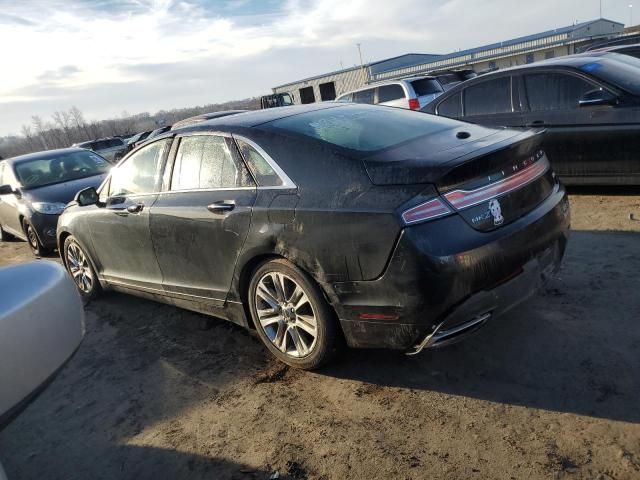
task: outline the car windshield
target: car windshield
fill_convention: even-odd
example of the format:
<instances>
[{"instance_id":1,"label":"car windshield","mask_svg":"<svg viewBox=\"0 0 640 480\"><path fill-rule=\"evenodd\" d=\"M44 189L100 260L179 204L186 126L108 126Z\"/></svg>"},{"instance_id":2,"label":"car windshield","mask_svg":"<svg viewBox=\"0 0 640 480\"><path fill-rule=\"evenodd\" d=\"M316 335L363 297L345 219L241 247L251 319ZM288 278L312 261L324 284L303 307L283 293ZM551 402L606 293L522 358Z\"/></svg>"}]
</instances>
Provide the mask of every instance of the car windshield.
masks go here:
<instances>
[{"instance_id":1,"label":"car windshield","mask_svg":"<svg viewBox=\"0 0 640 480\"><path fill-rule=\"evenodd\" d=\"M640 95L640 59L626 55L614 53L608 53L600 57L603 59L587 63L581 66L581 70L586 72L604 81L617 86L635 95Z\"/></svg>"},{"instance_id":2,"label":"car windshield","mask_svg":"<svg viewBox=\"0 0 640 480\"><path fill-rule=\"evenodd\" d=\"M459 126L457 121L403 109L390 107L355 105L323 109L279 119L268 123L273 127L298 133L345 148L362 152L375 152L404 142Z\"/></svg>"},{"instance_id":3,"label":"car windshield","mask_svg":"<svg viewBox=\"0 0 640 480\"><path fill-rule=\"evenodd\" d=\"M28 189L59 183L106 173L112 165L95 153L87 151L75 151L61 154L53 157L21 161L15 164L15 173L23 188Z\"/></svg>"}]
</instances>

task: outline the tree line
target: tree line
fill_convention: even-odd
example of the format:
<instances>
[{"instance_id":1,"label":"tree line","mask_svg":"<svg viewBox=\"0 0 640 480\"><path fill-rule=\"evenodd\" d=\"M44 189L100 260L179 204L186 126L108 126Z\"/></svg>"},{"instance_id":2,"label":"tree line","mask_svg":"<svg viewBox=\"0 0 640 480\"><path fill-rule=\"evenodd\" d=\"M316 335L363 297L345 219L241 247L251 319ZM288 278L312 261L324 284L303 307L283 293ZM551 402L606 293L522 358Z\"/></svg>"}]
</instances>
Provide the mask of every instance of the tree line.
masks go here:
<instances>
[{"instance_id":1,"label":"tree line","mask_svg":"<svg viewBox=\"0 0 640 480\"><path fill-rule=\"evenodd\" d=\"M260 108L259 98L251 98L242 100L178 109L159 111L152 115L146 112L133 115L123 112L119 117L96 121L87 121L80 109L74 106L66 111L56 111L48 121L39 116L31 116L31 124L21 126L21 135L15 135L0 137L0 158L6 158L38 151L68 147L76 143L102 138L124 135L129 135L158 128L166 125L170 125L180 120L205 113L218 111L239 109L252 110Z\"/></svg>"}]
</instances>

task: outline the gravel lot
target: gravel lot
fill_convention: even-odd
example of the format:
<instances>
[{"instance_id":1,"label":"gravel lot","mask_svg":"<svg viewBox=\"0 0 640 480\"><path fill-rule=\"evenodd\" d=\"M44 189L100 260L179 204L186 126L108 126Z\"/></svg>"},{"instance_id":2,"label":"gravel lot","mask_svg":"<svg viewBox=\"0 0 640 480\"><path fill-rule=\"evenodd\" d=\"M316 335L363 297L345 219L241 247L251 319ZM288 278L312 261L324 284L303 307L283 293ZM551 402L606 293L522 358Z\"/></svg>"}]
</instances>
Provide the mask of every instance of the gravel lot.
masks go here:
<instances>
[{"instance_id":1,"label":"gravel lot","mask_svg":"<svg viewBox=\"0 0 640 480\"><path fill-rule=\"evenodd\" d=\"M504 318L494 320L468 341L451 348L410 358L392 352L350 351L336 365L317 373L297 372L272 361L257 338L230 324L215 319L210 330L201 330L202 316L125 295L108 294L87 306L87 335L78 353L51 385L17 420L0 433L0 458L10 479L82 479L149 478L268 479L277 470L281 479L561 478L640 479L640 221L629 220L630 212L640 219L640 190L592 189L572 191L573 233L562 270L544 292ZM0 243L0 266L32 260L25 242Z\"/></svg>"}]
</instances>

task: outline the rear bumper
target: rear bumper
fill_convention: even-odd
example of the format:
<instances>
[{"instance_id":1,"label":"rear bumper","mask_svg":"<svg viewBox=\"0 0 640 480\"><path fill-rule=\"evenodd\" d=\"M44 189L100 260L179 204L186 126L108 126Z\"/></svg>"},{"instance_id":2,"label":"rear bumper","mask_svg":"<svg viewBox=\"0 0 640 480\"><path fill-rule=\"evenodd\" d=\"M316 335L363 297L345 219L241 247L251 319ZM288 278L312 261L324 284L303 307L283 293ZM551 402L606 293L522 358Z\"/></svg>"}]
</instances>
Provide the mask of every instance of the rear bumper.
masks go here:
<instances>
[{"instance_id":1,"label":"rear bumper","mask_svg":"<svg viewBox=\"0 0 640 480\"><path fill-rule=\"evenodd\" d=\"M552 195L534 210L511 224L493 232L485 233L475 231L457 215L405 229L383 276L372 282L349 282L333 285L340 302L336 307L348 345L357 348L387 348L405 350L437 347L450 343L477 329L486 321L502 314L533 295L559 267L566 247L570 222L569 207L564 188L559 185ZM383 315L387 320L362 320L363 311L368 316Z\"/></svg>"}]
</instances>

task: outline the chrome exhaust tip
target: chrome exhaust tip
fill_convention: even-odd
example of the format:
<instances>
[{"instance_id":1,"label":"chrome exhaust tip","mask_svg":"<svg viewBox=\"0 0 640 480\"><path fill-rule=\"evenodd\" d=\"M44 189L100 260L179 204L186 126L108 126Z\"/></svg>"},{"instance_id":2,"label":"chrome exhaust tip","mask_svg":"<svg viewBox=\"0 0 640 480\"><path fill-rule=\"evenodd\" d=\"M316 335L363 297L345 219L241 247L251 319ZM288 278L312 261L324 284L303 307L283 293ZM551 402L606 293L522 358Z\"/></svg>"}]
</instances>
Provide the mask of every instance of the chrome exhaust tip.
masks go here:
<instances>
[{"instance_id":1,"label":"chrome exhaust tip","mask_svg":"<svg viewBox=\"0 0 640 480\"><path fill-rule=\"evenodd\" d=\"M445 322L438 324L435 329L410 351L405 354L409 356L417 355L425 349L434 348L452 343L465 334L480 327L492 316L490 312L475 317L469 321L447 330L441 330Z\"/></svg>"}]
</instances>

